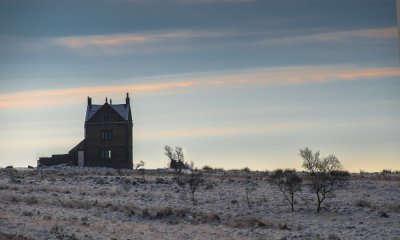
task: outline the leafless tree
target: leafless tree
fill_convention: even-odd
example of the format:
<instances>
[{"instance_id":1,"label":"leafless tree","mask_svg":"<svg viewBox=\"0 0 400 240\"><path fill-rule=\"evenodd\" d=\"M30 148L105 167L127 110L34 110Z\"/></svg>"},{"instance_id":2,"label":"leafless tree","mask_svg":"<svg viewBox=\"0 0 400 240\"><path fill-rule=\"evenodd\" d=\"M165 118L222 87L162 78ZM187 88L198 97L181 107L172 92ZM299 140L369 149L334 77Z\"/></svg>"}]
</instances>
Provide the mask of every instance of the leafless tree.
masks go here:
<instances>
[{"instance_id":1,"label":"leafless tree","mask_svg":"<svg viewBox=\"0 0 400 240\"><path fill-rule=\"evenodd\" d=\"M324 200L335 190L343 186L348 180L350 176L348 172L342 170L342 165L336 156L332 154L327 157L324 157L321 159L319 151L313 153L311 149L306 148L300 150L300 155L303 159L303 166L307 171L310 177L311 181L311 187L312 191L316 194L317 198L317 212L320 212L321 205Z\"/></svg>"},{"instance_id":2,"label":"leafless tree","mask_svg":"<svg viewBox=\"0 0 400 240\"><path fill-rule=\"evenodd\" d=\"M182 170L183 169L188 168L187 162L186 164L184 161L184 155L182 147L176 146L174 150L171 146L164 146L165 154L169 159L170 161L170 168L173 168L175 171L177 175L177 180L179 183Z\"/></svg>"},{"instance_id":3,"label":"leafless tree","mask_svg":"<svg viewBox=\"0 0 400 240\"><path fill-rule=\"evenodd\" d=\"M14 179L14 170L13 166L7 166L6 169L7 174L9 175L11 179Z\"/></svg>"},{"instance_id":4,"label":"leafless tree","mask_svg":"<svg viewBox=\"0 0 400 240\"><path fill-rule=\"evenodd\" d=\"M195 193L203 183L204 181L202 177L202 173L199 172L194 169L191 169L191 172L188 177L186 181L186 184L191 195L191 199L194 206L197 202L195 198Z\"/></svg>"},{"instance_id":5,"label":"leafless tree","mask_svg":"<svg viewBox=\"0 0 400 240\"><path fill-rule=\"evenodd\" d=\"M37 179L41 181L43 176L43 170L41 166L38 166L37 169Z\"/></svg>"},{"instance_id":6,"label":"leafless tree","mask_svg":"<svg viewBox=\"0 0 400 240\"><path fill-rule=\"evenodd\" d=\"M291 206L291 210L294 211L294 196L296 192L301 191L301 184L302 180L298 175L295 170L290 169L286 169L283 171L282 169L278 169L273 172L272 176L272 180L275 185L277 185L280 191Z\"/></svg>"},{"instance_id":7,"label":"leafless tree","mask_svg":"<svg viewBox=\"0 0 400 240\"><path fill-rule=\"evenodd\" d=\"M142 177L142 181L145 182L145 175L144 177L145 172L144 165L145 167L145 162L141 160L140 162L135 165L135 169L139 172L141 173Z\"/></svg>"},{"instance_id":8,"label":"leafless tree","mask_svg":"<svg viewBox=\"0 0 400 240\"><path fill-rule=\"evenodd\" d=\"M248 175L247 177L246 175L246 180L245 185L246 183L245 190L246 200L249 210L251 207L251 203L250 196L252 192L256 190L256 183L253 182L251 176L252 175Z\"/></svg>"}]
</instances>

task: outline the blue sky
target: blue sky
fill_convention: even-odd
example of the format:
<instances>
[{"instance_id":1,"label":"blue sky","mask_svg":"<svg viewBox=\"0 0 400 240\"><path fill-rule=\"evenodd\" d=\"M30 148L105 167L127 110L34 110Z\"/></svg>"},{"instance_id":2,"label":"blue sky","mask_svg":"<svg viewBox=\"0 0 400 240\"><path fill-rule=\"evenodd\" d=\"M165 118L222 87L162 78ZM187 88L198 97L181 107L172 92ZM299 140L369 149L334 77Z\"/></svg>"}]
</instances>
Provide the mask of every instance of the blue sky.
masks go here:
<instances>
[{"instance_id":1,"label":"blue sky","mask_svg":"<svg viewBox=\"0 0 400 240\"><path fill-rule=\"evenodd\" d=\"M83 138L83 127L87 96L92 96L95 104L103 103L106 96L112 98L114 103L123 102L126 91L133 95L134 141L134 161L144 160L148 167L164 167L168 163L163 152L163 145L179 145L184 147L188 161L193 161L198 166L208 165L227 168L271 169L289 167L300 169L299 149L307 146L326 154L335 153L348 170L378 171L384 168L400 169L400 81L398 34L396 20L396 4L394 0L301 1L271 0L104 0L96 1L0 0L0 165L26 166L35 164L38 157L67 151Z\"/></svg>"}]
</instances>

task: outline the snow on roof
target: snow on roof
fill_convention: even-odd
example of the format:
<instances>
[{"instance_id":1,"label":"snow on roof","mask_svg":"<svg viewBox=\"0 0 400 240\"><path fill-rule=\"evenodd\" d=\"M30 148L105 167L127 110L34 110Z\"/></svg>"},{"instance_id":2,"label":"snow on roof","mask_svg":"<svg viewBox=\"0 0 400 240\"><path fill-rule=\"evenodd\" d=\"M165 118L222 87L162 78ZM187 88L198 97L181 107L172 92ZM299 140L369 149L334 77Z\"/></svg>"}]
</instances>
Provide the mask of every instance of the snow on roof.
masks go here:
<instances>
[{"instance_id":1,"label":"snow on roof","mask_svg":"<svg viewBox=\"0 0 400 240\"><path fill-rule=\"evenodd\" d=\"M129 106L125 104L116 104L114 105L110 104L109 106L119 114L124 120L128 121L129 117ZM104 105L92 105L94 104L87 106L87 109L85 121L87 121L91 119L95 114L96 112L100 110L100 108Z\"/></svg>"}]
</instances>

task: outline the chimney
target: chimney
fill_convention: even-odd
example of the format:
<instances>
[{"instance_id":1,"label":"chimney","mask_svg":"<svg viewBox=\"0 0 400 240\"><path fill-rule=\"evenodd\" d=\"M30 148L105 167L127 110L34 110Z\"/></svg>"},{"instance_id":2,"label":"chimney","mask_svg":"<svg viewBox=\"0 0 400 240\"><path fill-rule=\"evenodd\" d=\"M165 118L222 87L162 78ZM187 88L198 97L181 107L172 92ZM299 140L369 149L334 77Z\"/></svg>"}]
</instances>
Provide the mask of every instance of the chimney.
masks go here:
<instances>
[{"instance_id":1,"label":"chimney","mask_svg":"<svg viewBox=\"0 0 400 240\"><path fill-rule=\"evenodd\" d=\"M89 97L87 98L88 106L91 106L92 104L92 99Z\"/></svg>"},{"instance_id":2,"label":"chimney","mask_svg":"<svg viewBox=\"0 0 400 240\"><path fill-rule=\"evenodd\" d=\"M130 101L129 94L128 92L126 95L126 105L130 105Z\"/></svg>"},{"instance_id":3,"label":"chimney","mask_svg":"<svg viewBox=\"0 0 400 240\"><path fill-rule=\"evenodd\" d=\"M112 99L110 97L110 105L112 105Z\"/></svg>"}]
</instances>

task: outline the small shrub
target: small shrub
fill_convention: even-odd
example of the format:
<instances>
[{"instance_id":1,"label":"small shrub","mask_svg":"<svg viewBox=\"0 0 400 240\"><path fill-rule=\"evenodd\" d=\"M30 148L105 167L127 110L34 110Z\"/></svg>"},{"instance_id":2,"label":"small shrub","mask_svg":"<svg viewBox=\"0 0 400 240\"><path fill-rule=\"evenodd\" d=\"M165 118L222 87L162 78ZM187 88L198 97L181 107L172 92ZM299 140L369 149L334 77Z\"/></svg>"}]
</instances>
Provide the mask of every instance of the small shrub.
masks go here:
<instances>
[{"instance_id":1,"label":"small shrub","mask_svg":"<svg viewBox=\"0 0 400 240\"><path fill-rule=\"evenodd\" d=\"M282 223L284 224L279 224L279 229L282 230L291 230L287 225L286 223Z\"/></svg>"},{"instance_id":2,"label":"small shrub","mask_svg":"<svg viewBox=\"0 0 400 240\"><path fill-rule=\"evenodd\" d=\"M207 214L195 214L195 215L192 221L192 224L196 224L200 223L205 224L219 223L221 219L219 214L217 213L211 213Z\"/></svg>"},{"instance_id":3,"label":"small shrub","mask_svg":"<svg viewBox=\"0 0 400 240\"><path fill-rule=\"evenodd\" d=\"M356 202L356 206L359 207L361 207L366 208L364 207L370 208L371 206L371 205L368 201L360 199Z\"/></svg>"},{"instance_id":4,"label":"small shrub","mask_svg":"<svg viewBox=\"0 0 400 240\"><path fill-rule=\"evenodd\" d=\"M211 172L213 169L213 168L207 165L206 165L202 167L202 170Z\"/></svg>"},{"instance_id":5,"label":"small shrub","mask_svg":"<svg viewBox=\"0 0 400 240\"><path fill-rule=\"evenodd\" d=\"M384 218L389 218L389 216L386 212L382 211L380 211L379 213L378 211L378 216Z\"/></svg>"},{"instance_id":6,"label":"small shrub","mask_svg":"<svg viewBox=\"0 0 400 240\"><path fill-rule=\"evenodd\" d=\"M157 185L158 184L166 184L167 182L165 179L157 177L155 181Z\"/></svg>"},{"instance_id":7,"label":"small shrub","mask_svg":"<svg viewBox=\"0 0 400 240\"><path fill-rule=\"evenodd\" d=\"M122 188L125 192L129 192L129 191L132 187L132 185L130 181L128 180L123 180L122 183Z\"/></svg>"},{"instance_id":8,"label":"small shrub","mask_svg":"<svg viewBox=\"0 0 400 240\"><path fill-rule=\"evenodd\" d=\"M159 209L156 213L156 218L160 219L167 218L173 215L173 212L171 208L170 207L167 207Z\"/></svg>"},{"instance_id":9,"label":"small shrub","mask_svg":"<svg viewBox=\"0 0 400 240\"><path fill-rule=\"evenodd\" d=\"M141 213L141 217L146 218L150 217L150 213L148 208L146 208L142 210Z\"/></svg>"},{"instance_id":10,"label":"small shrub","mask_svg":"<svg viewBox=\"0 0 400 240\"><path fill-rule=\"evenodd\" d=\"M36 197L31 197L27 199L26 202L28 205L38 204L38 201Z\"/></svg>"},{"instance_id":11,"label":"small shrub","mask_svg":"<svg viewBox=\"0 0 400 240\"><path fill-rule=\"evenodd\" d=\"M76 240L78 239L75 234L75 233L70 234L66 233L67 231L62 227L57 225L53 225L51 229L50 233L56 236L56 239L61 239Z\"/></svg>"},{"instance_id":12,"label":"small shrub","mask_svg":"<svg viewBox=\"0 0 400 240\"><path fill-rule=\"evenodd\" d=\"M65 201L61 201L61 206L65 208L76 209L88 209L92 206L91 205L90 203L86 201L72 200L67 200Z\"/></svg>"},{"instance_id":13,"label":"small shrub","mask_svg":"<svg viewBox=\"0 0 400 240\"><path fill-rule=\"evenodd\" d=\"M205 186L205 190L212 190L214 188L214 184L212 182L208 182Z\"/></svg>"},{"instance_id":14,"label":"small shrub","mask_svg":"<svg viewBox=\"0 0 400 240\"><path fill-rule=\"evenodd\" d=\"M340 237L333 233L332 233L328 235L328 240L340 240Z\"/></svg>"},{"instance_id":15,"label":"small shrub","mask_svg":"<svg viewBox=\"0 0 400 240\"><path fill-rule=\"evenodd\" d=\"M240 228L269 228L273 227L273 224L272 223L268 223L254 217L237 217L239 218L235 218L230 221L229 224L231 227Z\"/></svg>"},{"instance_id":16,"label":"small shrub","mask_svg":"<svg viewBox=\"0 0 400 240\"><path fill-rule=\"evenodd\" d=\"M29 217L33 216L33 213L28 211L24 211L24 213L23 211L21 215L24 216L29 216Z\"/></svg>"},{"instance_id":17,"label":"small shrub","mask_svg":"<svg viewBox=\"0 0 400 240\"><path fill-rule=\"evenodd\" d=\"M20 199L15 196L12 196L10 200L12 203L16 203L20 202Z\"/></svg>"},{"instance_id":18,"label":"small shrub","mask_svg":"<svg viewBox=\"0 0 400 240\"><path fill-rule=\"evenodd\" d=\"M395 205L390 205L389 208L390 210L395 212L400 213L400 204L393 204Z\"/></svg>"},{"instance_id":19,"label":"small shrub","mask_svg":"<svg viewBox=\"0 0 400 240\"><path fill-rule=\"evenodd\" d=\"M204 180L201 173L195 173L195 170L192 169L190 174L185 181L186 186L187 184L188 189L191 194L191 198L193 205L196 205L197 202L195 198L195 193L198 189L204 182Z\"/></svg>"},{"instance_id":20,"label":"small shrub","mask_svg":"<svg viewBox=\"0 0 400 240\"><path fill-rule=\"evenodd\" d=\"M250 199L250 195L252 195L252 192L256 190L256 184L252 181L250 176L248 176L247 179L246 183L245 190L246 201L249 209L250 209L252 204Z\"/></svg>"}]
</instances>

